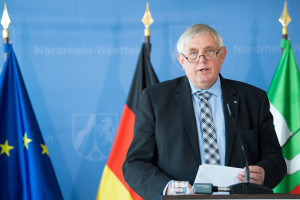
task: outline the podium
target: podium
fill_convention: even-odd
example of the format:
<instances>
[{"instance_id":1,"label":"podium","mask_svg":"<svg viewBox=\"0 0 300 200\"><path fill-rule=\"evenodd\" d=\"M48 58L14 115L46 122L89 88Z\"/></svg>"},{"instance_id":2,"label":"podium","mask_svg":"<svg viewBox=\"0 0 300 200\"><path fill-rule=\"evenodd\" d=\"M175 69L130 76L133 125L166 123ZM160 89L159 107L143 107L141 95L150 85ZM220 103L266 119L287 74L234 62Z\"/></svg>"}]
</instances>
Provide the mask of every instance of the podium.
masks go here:
<instances>
[{"instance_id":1,"label":"podium","mask_svg":"<svg viewBox=\"0 0 300 200\"><path fill-rule=\"evenodd\" d=\"M281 199L285 200L294 199L300 199L300 194L278 194L274 193L276 194L241 194L221 195L213 195L209 194L209 195L204 194L186 195L169 195L161 196L161 199L164 200L190 200L209 199L216 199L220 200L225 199L268 199Z\"/></svg>"}]
</instances>

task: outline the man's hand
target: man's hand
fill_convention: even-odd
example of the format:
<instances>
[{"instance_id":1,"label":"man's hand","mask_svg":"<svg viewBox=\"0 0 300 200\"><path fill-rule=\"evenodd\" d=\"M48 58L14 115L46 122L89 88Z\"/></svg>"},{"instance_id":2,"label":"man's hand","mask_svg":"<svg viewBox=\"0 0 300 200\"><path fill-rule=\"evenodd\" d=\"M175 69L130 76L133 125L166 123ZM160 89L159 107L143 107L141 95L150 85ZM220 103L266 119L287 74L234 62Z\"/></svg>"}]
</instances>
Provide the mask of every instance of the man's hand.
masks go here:
<instances>
[{"instance_id":1,"label":"man's hand","mask_svg":"<svg viewBox=\"0 0 300 200\"><path fill-rule=\"evenodd\" d=\"M171 185L170 183L167 189L166 194L167 195L172 195L171 192ZM193 190L192 185L189 184L188 188L189 190L188 189L188 194L193 194Z\"/></svg>"},{"instance_id":2,"label":"man's hand","mask_svg":"<svg viewBox=\"0 0 300 200\"><path fill-rule=\"evenodd\" d=\"M250 183L258 184L261 185L264 180L265 176L265 172L263 168L258 166L249 166L250 178ZM240 183L243 183L245 179L245 172L243 171L239 173L237 177Z\"/></svg>"}]
</instances>

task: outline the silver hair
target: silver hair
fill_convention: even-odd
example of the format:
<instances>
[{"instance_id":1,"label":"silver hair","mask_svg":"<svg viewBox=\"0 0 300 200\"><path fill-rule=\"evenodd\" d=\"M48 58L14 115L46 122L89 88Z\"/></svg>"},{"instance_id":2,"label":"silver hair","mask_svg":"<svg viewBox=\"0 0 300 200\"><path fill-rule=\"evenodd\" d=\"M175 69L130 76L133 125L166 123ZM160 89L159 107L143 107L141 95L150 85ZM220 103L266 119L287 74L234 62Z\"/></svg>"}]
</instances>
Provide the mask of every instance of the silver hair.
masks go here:
<instances>
[{"instance_id":1,"label":"silver hair","mask_svg":"<svg viewBox=\"0 0 300 200\"><path fill-rule=\"evenodd\" d=\"M219 47L223 47L223 42L222 38L218 32L211 27L207 25L203 24L194 24L184 31L184 32L180 37L177 43L177 50L179 54L182 53L185 45L186 44L194 37L202 34L209 33L210 33L219 44Z\"/></svg>"}]
</instances>

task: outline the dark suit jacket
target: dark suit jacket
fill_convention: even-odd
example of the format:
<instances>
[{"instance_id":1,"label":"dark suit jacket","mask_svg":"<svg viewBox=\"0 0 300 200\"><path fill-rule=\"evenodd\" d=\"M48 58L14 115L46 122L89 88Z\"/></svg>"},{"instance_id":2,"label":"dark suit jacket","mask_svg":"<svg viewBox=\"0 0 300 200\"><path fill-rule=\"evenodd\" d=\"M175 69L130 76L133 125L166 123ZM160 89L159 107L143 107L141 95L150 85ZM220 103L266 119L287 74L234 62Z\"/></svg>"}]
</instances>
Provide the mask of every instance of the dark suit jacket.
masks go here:
<instances>
[{"instance_id":1,"label":"dark suit jacket","mask_svg":"<svg viewBox=\"0 0 300 200\"><path fill-rule=\"evenodd\" d=\"M193 107L191 89L187 77L185 76L179 78L164 82L144 90L141 97L135 121L134 133L134 137L127 154L123 167L123 173L126 181L132 189L145 199L156 199L162 192L167 183L171 180L186 180L193 184L198 168L201 163L195 116ZM249 165L257 165L262 167L265 171L265 175L264 186L273 188L282 180L286 173L286 166L273 124L273 118L269 110L269 103L266 92L253 86L239 82L225 79L220 76L221 82L225 120L226 144L225 165L235 167L245 167L245 161L237 135L233 124L228 113L226 104L229 103L232 112L240 135L243 141Z\"/></svg>"}]
</instances>

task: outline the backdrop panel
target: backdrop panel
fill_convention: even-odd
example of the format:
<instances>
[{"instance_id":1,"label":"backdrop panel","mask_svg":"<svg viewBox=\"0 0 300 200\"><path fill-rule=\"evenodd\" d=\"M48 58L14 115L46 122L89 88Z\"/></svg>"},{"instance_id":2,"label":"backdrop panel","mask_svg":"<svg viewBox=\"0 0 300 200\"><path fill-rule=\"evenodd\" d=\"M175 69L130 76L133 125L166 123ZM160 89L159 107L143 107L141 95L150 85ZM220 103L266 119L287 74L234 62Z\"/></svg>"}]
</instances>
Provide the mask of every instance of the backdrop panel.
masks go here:
<instances>
[{"instance_id":1,"label":"backdrop panel","mask_svg":"<svg viewBox=\"0 0 300 200\"><path fill-rule=\"evenodd\" d=\"M9 28L11 41L14 47L31 101L51 158L63 195L65 199L95 199L104 166L105 166L127 96L144 36L144 26L141 22L146 6L146 1L136 0L113 0L109 1L99 0L56 0L48 1L32 0L22 1L12 0L6 3L12 23ZM281 56L280 42L282 25L278 21L284 6L284 0L215 0L211 1L203 0L163 0L157 1L149 0L150 11L155 22L150 26L152 47L151 58L152 64L160 81L171 79L185 74L177 60L176 43L183 30L194 23L205 23L214 27L222 35L228 53L221 72L224 77L247 82L265 90L268 88ZM300 0L288 0L288 8L292 21L289 25L289 35L298 64L300 66ZM4 59L1 51L0 60Z\"/></svg>"}]
</instances>

